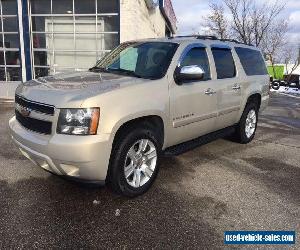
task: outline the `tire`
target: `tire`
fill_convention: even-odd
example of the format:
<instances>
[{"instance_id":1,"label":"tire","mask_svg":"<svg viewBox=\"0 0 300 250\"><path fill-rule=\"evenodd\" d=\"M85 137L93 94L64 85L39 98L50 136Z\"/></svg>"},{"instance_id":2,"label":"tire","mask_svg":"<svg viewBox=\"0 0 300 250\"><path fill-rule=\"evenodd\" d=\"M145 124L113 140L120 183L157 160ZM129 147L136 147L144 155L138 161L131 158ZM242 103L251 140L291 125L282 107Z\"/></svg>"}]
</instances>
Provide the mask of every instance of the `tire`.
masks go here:
<instances>
[{"instance_id":1,"label":"tire","mask_svg":"<svg viewBox=\"0 0 300 250\"><path fill-rule=\"evenodd\" d=\"M280 86L280 83L278 82L272 82L272 88L275 90L279 90Z\"/></svg>"},{"instance_id":2,"label":"tire","mask_svg":"<svg viewBox=\"0 0 300 250\"><path fill-rule=\"evenodd\" d=\"M119 135L115 144L112 152L108 175L108 184L115 193L130 197L135 197L144 194L152 185L158 174L162 146L159 139L159 133L156 133L154 129L150 126L143 124L143 127L139 127L123 131L122 135ZM145 149L141 151L141 146L146 146ZM126 179L125 172L126 171L127 178Z\"/></svg>"},{"instance_id":3,"label":"tire","mask_svg":"<svg viewBox=\"0 0 300 250\"><path fill-rule=\"evenodd\" d=\"M236 133L235 137L238 142L242 144L246 144L252 141L255 135L256 129L257 129L258 113L258 108L256 103L248 103L245 108L236 129ZM250 119L249 122L252 122L252 124L248 123L246 119ZM251 128L250 130L250 126L251 124Z\"/></svg>"}]
</instances>

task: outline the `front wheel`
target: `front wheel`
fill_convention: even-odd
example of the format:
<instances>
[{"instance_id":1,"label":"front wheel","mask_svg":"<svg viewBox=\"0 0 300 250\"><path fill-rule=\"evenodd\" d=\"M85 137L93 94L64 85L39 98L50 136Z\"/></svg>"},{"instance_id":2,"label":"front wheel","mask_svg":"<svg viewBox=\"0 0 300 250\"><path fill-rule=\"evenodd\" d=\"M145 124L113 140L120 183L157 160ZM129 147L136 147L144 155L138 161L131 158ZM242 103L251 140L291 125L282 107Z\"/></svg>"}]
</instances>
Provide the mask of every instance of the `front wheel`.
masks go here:
<instances>
[{"instance_id":1,"label":"front wheel","mask_svg":"<svg viewBox=\"0 0 300 250\"><path fill-rule=\"evenodd\" d=\"M117 142L113 153L109 171L109 183L113 190L118 193L130 197L134 197L145 193L151 186L157 176L161 151L161 146L155 133L151 129L143 128L137 128L127 134L117 138Z\"/></svg>"},{"instance_id":2,"label":"front wheel","mask_svg":"<svg viewBox=\"0 0 300 250\"><path fill-rule=\"evenodd\" d=\"M256 104L254 103L251 103L247 104L241 118L236 130L236 137L239 143L245 144L251 142L254 138L257 127L258 115L258 109Z\"/></svg>"}]
</instances>

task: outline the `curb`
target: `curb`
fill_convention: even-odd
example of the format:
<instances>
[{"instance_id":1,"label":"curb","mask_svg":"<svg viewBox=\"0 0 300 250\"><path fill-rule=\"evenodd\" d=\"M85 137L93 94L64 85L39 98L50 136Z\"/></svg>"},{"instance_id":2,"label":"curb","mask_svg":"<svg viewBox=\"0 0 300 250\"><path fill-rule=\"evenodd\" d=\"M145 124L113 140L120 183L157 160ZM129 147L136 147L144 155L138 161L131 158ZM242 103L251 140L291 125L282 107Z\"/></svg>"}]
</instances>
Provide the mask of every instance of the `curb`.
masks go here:
<instances>
[{"instance_id":1,"label":"curb","mask_svg":"<svg viewBox=\"0 0 300 250\"><path fill-rule=\"evenodd\" d=\"M281 92L281 93L278 94L285 95L286 96L295 98L300 99L300 96L296 96L294 95Z\"/></svg>"},{"instance_id":2,"label":"curb","mask_svg":"<svg viewBox=\"0 0 300 250\"><path fill-rule=\"evenodd\" d=\"M14 105L14 101L15 100L11 99L0 98L0 106L13 106Z\"/></svg>"}]
</instances>

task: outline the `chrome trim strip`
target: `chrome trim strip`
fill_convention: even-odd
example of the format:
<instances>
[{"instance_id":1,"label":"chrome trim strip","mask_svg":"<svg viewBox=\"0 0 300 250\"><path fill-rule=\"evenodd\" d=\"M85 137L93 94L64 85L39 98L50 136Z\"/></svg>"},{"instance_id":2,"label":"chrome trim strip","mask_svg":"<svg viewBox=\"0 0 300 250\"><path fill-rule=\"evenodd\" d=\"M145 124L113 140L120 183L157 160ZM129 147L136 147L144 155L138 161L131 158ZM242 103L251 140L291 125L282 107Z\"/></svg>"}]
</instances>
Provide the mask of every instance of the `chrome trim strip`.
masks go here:
<instances>
[{"instance_id":1,"label":"chrome trim strip","mask_svg":"<svg viewBox=\"0 0 300 250\"><path fill-rule=\"evenodd\" d=\"M223 110L219 112L215 112L213 113L200 116L194 117L196 116L194 116L190 118L180 120L176 121L173 121L173 127L176 128L188 125L194 123L202 121L224 115L240 110L240 107L238 106L236 107L235 107Z\"/></svg>"},{"instance_id":2,"label":"chrome trim strip","mask_svg":"<svg viewBox=\"0 0 300 250\"><path fill-rule=\"evenodd\" d=\"M28 108L31 110L35 110L36 112L50 116L53 116L55 113L55 106L47 104L41 103L26 99L26 98L17 94L15 96L15 103L26 108ZM35 106L37 107L30 107L31 105ZM41 112L44 110L46 112ZM41 110L38 110L39 109Z\"/></svg>"},{"instance_id":3,"label":"chrome trim strip","mask_svg":"<svg viewBox=\"0 0 300 250\"><path fill-rule=\"evenodd\" d=\"M24 97L17 94L16 95L17 97L24 100L25 101L30 103L37 104L43 106L51 107L52 108L56 108L52 105L46 104L38 102L37 102L30 100L29 100Z\"/></svg>"},{"instance_id":4,"label":"chrome trim strip","mask_svg":"<svg viewBox=\"0 0 300 250\"><path fill-rule=\"evenodd\" d=\"M236 107L230 108L219 111L218 116L220 116L228 114L233 112L241 110L240 109L240 107L238 106Z\"/></svg>"},{"instance_id":5,"label":"chrome trim strip","mask_svg":"<svg viewBox=\"0 0 300 250\"><path fill-rule=\"evenodd\" d=\"M182 120L177 121L173 121L173 127L176 128L183 126L184 126L194 123L217 117L217 112L215 112L213 113L204 115L190 118Z\"/></svg>"}]
</instances>

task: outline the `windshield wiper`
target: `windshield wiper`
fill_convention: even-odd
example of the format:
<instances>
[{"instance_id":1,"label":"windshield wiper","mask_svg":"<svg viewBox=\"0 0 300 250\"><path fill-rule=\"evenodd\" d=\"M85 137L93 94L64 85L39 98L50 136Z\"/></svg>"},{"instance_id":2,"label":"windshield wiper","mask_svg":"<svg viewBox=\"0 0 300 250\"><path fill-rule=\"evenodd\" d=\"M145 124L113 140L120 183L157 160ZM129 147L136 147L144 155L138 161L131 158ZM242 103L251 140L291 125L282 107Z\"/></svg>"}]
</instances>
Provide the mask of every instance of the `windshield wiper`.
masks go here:
<instances>
[{"instance_id":1,"label":"windshield wiper","mask_svg":"<svg viewBox=\"0 0 300 250\"><path fill-rule=\"evenodd\" d=\"M133 71L128 70L119 68L107 68L107 70L106 68L107 72L118 73L124 74L130 76L136 77L139 78L143 78L143 77L137 74Z\"/></svg>"}]
</instances>

